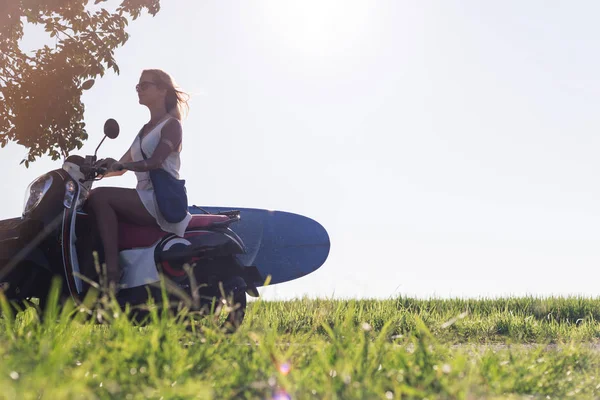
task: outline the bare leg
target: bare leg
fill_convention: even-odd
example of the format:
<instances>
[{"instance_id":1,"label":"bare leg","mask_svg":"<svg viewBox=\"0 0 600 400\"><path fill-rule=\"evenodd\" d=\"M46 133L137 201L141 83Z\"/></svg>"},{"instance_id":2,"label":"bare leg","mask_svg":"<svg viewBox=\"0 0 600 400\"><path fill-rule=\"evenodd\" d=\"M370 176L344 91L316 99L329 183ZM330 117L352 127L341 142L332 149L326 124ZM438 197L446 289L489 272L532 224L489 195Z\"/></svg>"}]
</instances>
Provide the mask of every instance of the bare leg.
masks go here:
<instances>
[{"instance_id":1,"label":"bare leg","mask_svg":"<svg viewBox=\"0 0 600 400\"><path fill-rule=\"evenodd\" d=\"M93 190L88 200L95 216L97 226L104 248L108 283L118 283L121 273L119 266L118 241L118 220L122 219L135 224L145 226L156 226L156 222L153 216L148 212L134 189L130 189L110 187L101 187Z\"/></svg>"}]
</instances>

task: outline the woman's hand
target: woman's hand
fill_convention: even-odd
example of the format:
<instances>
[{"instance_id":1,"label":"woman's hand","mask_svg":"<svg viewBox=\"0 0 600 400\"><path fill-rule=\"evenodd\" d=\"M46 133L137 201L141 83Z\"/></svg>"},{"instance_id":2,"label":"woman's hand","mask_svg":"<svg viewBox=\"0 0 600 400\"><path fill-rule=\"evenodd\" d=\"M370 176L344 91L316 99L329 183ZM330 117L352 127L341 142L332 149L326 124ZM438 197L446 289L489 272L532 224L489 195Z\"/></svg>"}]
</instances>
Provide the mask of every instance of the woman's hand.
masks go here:
<instances>
[{"instance_id":1,"label":"woman's hand","mask_svg":"<svg viewBox=\"0 0 600 400\"><path fill-rule=\"evenodd\" d=\"M113 165L118 162L115 159L111 158L105 158L107 159L102 159L97 161L94 165L94 167L99 168L106 168L110 170L112 166Z\"/></svg>"}]
</instances>

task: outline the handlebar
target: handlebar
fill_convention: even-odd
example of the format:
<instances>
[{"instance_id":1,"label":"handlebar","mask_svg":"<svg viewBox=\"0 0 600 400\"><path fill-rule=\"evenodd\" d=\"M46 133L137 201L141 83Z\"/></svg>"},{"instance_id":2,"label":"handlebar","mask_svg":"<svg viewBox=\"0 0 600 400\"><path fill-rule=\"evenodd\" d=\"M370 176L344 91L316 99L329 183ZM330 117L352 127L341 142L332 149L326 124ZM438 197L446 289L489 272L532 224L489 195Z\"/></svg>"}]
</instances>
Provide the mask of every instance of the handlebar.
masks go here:
<instances>
[{"instance_id":1,"label":"handlebar","mask_svg":"<svg viewBox=\"0 0 600 400\"><path fill-rule=\"evenodd\" d=\"M82 165L81 167L80 165L80 171L84 174L85 178L85 180L96 180L97 177L105 175L107 173L108 169L103 167L98 167L86 165Z\"/></svg>"},{"instance_id":2,"label":"handlebar","mask_svg":"<svg viewBox=\"0 0 600 400\"><path fill-rule=\"evenodd\" d=\"M89 166L84 165L80 167L81 172L86 175L90 174L98 175L102 175L106 174L108 168Z\"/></svg>"}]
</instances>

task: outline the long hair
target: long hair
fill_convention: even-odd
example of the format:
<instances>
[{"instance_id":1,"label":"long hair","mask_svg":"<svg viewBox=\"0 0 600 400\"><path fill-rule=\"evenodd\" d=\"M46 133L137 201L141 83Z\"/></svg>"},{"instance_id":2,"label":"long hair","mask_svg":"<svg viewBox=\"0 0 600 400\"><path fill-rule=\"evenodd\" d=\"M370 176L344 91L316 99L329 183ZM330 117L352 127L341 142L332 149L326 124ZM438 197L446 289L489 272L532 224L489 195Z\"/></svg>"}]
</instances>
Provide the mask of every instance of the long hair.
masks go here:
<instances>
[{"instance_id":1,"label":"long hair","mask_svg":"<svg viewBox=\"0 0 600 400\"><path fill-rule=\"evenodd\" d=\"M167 112L179 120L182 120L183 116L188 114L189 110L189 105L188 103L190 98L189 94L185 92L177 85L172 77L165 71L158 69L147 69L142 72L152 74L153 80L159 87L167 90L165 101L165 107Z\"/></svg>"}]
</instances>

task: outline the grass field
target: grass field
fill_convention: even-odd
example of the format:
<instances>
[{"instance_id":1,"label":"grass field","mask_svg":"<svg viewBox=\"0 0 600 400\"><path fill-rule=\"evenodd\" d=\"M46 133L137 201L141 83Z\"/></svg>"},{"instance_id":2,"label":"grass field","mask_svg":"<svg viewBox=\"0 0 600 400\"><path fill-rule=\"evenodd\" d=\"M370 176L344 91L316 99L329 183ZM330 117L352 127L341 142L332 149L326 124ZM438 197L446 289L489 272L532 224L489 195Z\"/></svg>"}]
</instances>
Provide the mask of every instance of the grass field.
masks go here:
<instances>
[{"instance_id":1,"label":"grass field","mask_svg":"<svg viewBox=\"0 0 600 400\"><path fill-rule=\"evenodd\" d=\"M406 298L383 300L300 300L280 302L250 302L246 319L235 334L225 334L209 318L193 325L185 312L171 317L154 308L151 322L143 327L134 325L106 299L78 310L68 305L59 310L51 301L44 318L40 320L32 308L11 316L6 303L2 300L4 315L0 319L0 399L109 399L185 399L190 398L239 399L539 399L600 398L600 300L580 298L532 298L420 300Z\"/></svg>"}]
</instances>

